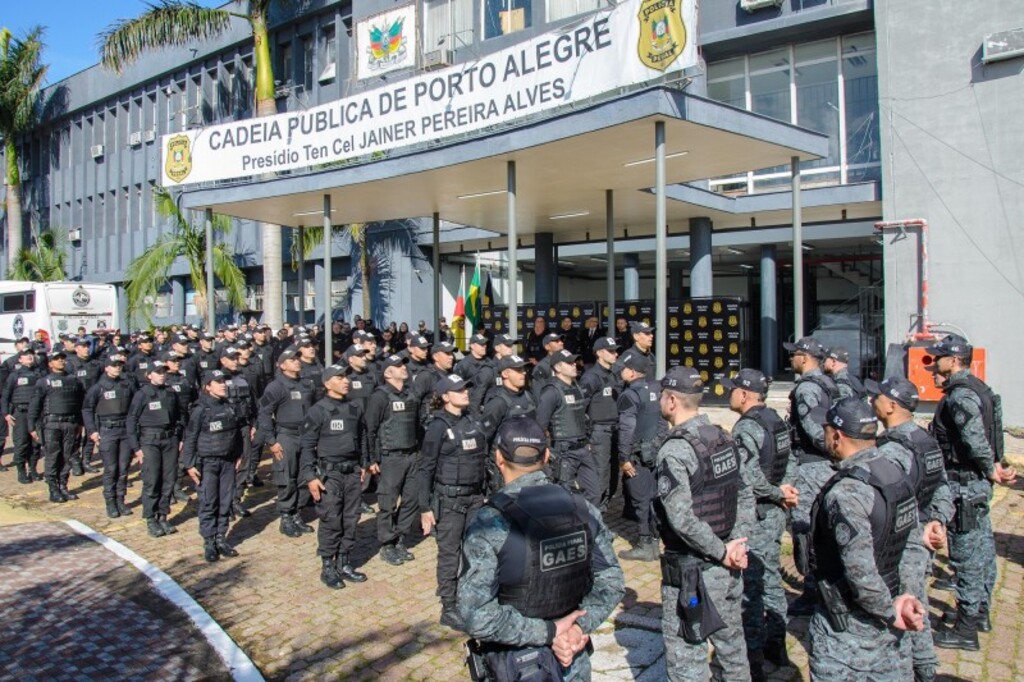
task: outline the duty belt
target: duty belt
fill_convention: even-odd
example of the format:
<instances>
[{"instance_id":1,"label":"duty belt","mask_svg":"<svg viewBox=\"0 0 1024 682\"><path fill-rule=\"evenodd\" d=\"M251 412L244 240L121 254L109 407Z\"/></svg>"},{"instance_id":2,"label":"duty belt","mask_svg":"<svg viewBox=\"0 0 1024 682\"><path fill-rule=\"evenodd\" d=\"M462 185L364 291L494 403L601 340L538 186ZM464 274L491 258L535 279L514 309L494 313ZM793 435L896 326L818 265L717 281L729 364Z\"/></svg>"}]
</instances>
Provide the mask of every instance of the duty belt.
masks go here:
<instances>
[{"instance_id":1,"label":"duty belt","mask_svg":"<svg viewBox=\"0 0 1024 682\"><path fill-rule=\"evenodd\" d=\"M343 473L354 473L360 469L358 460L334 461L319 460L317 464L318 469L325 472L337 471Z\"/></svg>"},{"instance_id":2,"label":"duty belt","mask_svg":"<svg viewBox=\"0 0 1024 682\"><path fill-rule=\"evenodd\" d=\"M565 440L555 441L553 444L555 449L559 451L563 451L581 448L587 446L587 440L583 438L575 440Z\"/></svg>"},{"instance_id":3,"label":"duty belt","mask_svg":"<svg viewBox=\"0 0 1024 682\"><path fill-rule=\"evenodd\" d=\"M163 438L169 438L174 434L174 430L170 428L156 427L148 427L142 426L140 429L141 434Z\"/></svg>"},{"instance_id":4,"label":"duty belt","mask_svg":"<svg viewBox=\"0 0 1024 682\"><path fill-rule=\"evenodd\" d=\"M481 494L483 491L483 484L473 486L441 485L436 486L437 493L449 497L456 497Z\"/></svg>"},{"instance_id":5,"label":"duty belt","mask_svg":"<svg viewBox=\"0 0 1024 682\"><path fill-rule=\"evenodd\" d=\"M49 422L68 423L73 423L78 421L78 417L75 415L54 415L50 414L45 416L45 421Z\"/></svg>"},{"instance_id":6,"label":"duty belt","mask_svg":"<svg viewBox=\"0 0 1024 682\"><path fill-rule=\"evenodd\" d=\"M28 403L16 403L12 405L14 410L20 412L26 412L28 408Z\"/></svg>"},{"instance_id":7,"label":"duty belt","mask_svg":"<svg viewBox=\"0 0 1024 682\"><path fill-rule=\"evenodd\" d=\"M418 450L415 448L411 448L407 449L401 449L386 451L382 451L382 456L399 455L404 455L415 454Z\"/></svg>"},{"instance_id":8,"label":"duty belt","mask_svg":"<svg viewBox=\"0 0 1024 682\"><path fill-rule=\"evenodd\" d=\"M951 468L946 470L948 480L962 484L968 484L974 481L980 480L983 478L976 470L969 468Z\"/></svg>"},{"instance_id":9,"label":"duty belt","mask_svg":"<svg viewBox=\"0 0 1024 682\"><path fill-rule=\"evenodd\" d=\"M111 420L100 420L100 426L104 428L118 428L123 427L127 424L125 419L115 419Z\"/></svg>"},{"instance_id":10,"label":"duty belt","mask_svg":"<svg viewBox=\"0 0 1024 682\"><path fill-rule=\"evenodd\" d=\"M679 588L682 583L682 576L684 569L692 565L699 564L701 569L715 565L697 556L686 553L672 552L665 552L660 558L662 578L662 582L665 586Z\"/></svg>"},{"instance_id":11,"label":"duty belt","mask_svg":"<svg viewBox=\"0 0 1024 682\"><path fill-rule=\"evenodd\" d=\"M600 429L603 430L610 430L614 429L618 422L595 422L591 424L592 430Z\"/></svg>"},{"instance_id":12,"label":"duty belt","mask_svg":"<svg viewBox=\"0 0 1024 682\"><path fill-rule=\"evenodd\" d=\"M279 432L283 432L292 435L299 435L301 432L301 427L297 426L288 426L278 425L275 429Z\"/></svg>"}]
</instances>

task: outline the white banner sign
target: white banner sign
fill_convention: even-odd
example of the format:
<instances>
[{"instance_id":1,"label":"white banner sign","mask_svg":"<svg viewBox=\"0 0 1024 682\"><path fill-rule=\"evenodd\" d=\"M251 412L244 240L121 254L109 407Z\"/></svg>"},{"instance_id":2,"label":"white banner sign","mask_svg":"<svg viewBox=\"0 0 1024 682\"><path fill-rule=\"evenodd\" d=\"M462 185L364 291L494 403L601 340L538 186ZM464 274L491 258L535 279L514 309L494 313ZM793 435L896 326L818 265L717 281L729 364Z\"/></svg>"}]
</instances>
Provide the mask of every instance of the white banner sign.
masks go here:
<instances>
[{"instance_id":1,"label":"white banner sign","mask_svg":"<svg viewBox=\"0 0 1024 682\"><path fill-rule=\"evenodd\" d=\"M258 175L319 165L479 130L642 82L697 64L695 0L628 0L611 9L591 15L574 27L546 34L467 63L424 74L309 109L162 136L164 187Z\"/></svg>"},{"instance_id":2,"label":"white banner sign","mask_svg":"<svg viewBox=\"0 0 1024 682\"><path fill-rule=\"evenodd\" d=\"M357 78L361 80L404 68L415 66L416 54L416 4L411 4L364 20L358 23L356 28L357 60Z\"/></svg>"}]
</instances>

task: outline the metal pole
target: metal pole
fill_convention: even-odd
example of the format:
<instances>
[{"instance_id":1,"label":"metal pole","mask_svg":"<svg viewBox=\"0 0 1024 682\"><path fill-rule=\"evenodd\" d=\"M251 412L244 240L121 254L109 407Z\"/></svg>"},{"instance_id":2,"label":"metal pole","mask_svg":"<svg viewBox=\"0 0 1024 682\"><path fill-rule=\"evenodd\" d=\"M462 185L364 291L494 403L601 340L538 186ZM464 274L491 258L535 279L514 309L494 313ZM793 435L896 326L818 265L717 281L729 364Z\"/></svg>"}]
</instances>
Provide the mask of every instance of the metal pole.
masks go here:
<instances>
[{"instance_id":1,"label":"metal pole","mask_svg":"<svg viewBox=\"0 0 1024 682\"><path fill-rule=\"evenodd\" d=\"M658 378L665 376L667 353L667 303L666 298L667 264L666 185L665 156L665 123L657 120L655 128L656 212L656 262L655 285L655 328L656 374Z\"/></svg>"},{"instance_id":2,"label":"metal pole","mask_svg":"<svg viewBox=\"0 0 1024 682\"><path fill-rule=\"evenodd\" d=\"M324 324L324 356L326 365L333 365L333 332L332 281L332 232L331 209L331 196L325 193L323 197L323 238L324 302L325 317Z\"/></svg>"},{"instance_id":3,"label":"metal pole","mask_svg":"<svg viewBox=\"0 0 1024 682\"><path fill-rule=\"evenodd\" d=\"M213 265L214 261L213 250L213 215L212 208L206 208L205 213L206 262L207 319L206 322L208 332L212 333L216 330L215 315L215 310L216 302Z\"/></svg>"},{"instance_id":4,"label":"metal pole","mask_svg":"<svg viewBox=\"0 0 1024 682\"><path fill-rule=\"evenodd\" d=\"M509 288L507 296L509 323L513 335L518 338L519 332L517 323L518 317L518 261L517 256L518 242L516 212L516 168L515 161L508 161L507 166L508 254L509 268L509 274L508 278Z\"/></svg>"},{"instance_id":5,"label":"metal pole","mask_svg":"<svg viewBox=\"0 0 1024 682\"><path fill-rule=\"evenodd\" d=\"M774 375L776 370L776 361L779 351L777 335L778 328L777 324L776 259L776 247L772 244L763 244L760 251L761 325L761 333L760 366L765 375L770 377Z\"/></svg>"},{"instance_id":6,"label":"metal pole","mask_svg":"<svg viewBox=\"0 0 1024 682\"><path fill-rule=\"evenodd\" d=\"M440 245L440 217L439 212L433 212L433 238L432 257L433 279L433 317L432 324L436 324L441 315L441 300Z\"/></svg>"},{"instance_id":7,"label":"metal pole","mask_svg":"<svg viewBox=\"0 0 1024 682\"><path fill-rule=\"evenodd\" d=\"M798 339L804 337L804 297L802 231L800 164L799 157L795 156L791 158L792 186L793 249L794 315L794 338Z\"/></svg>"},{"instance_id":8,"label":"metal pole","mask_svg":"<svg viewBox=\"0 0 1024 682\"><path fill-rule=\"evenodd\" d=\"M606 299L608 308L607 321L607 333L610 337L615 335L615 273L614 250L614 233L613 190L606 190Z\"/></svg>"},{"instance_id":9,"label":"metal pole","mask_svg":"<svg viewBox=\"0 0 1024 682\"><path fill-rule=\"evenodd\" d=\"M302 327L305 323L305 282L304 271L305 265L304 242L304 226L299 225L298 230L299 252L299 260L297 274L298 303L297 307L298 323Z\"/></svg>"}]
</instances>

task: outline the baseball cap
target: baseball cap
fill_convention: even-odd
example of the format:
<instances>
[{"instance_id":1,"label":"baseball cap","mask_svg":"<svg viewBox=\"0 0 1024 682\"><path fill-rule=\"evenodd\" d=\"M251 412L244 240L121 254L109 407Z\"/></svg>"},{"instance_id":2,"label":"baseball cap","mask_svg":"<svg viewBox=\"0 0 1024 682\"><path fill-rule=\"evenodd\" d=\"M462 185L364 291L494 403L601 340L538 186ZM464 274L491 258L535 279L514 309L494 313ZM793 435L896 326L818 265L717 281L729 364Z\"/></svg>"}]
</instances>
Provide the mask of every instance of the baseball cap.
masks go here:
<instances>
[{"instance_id":1,"label":"baseball cap","mask_svg":"<svg viewBox=\"0 0 1024 682\"><path fill-rule=\"evenodd\" d=\"M761 395L765 395L768 390L768 382L763 373L758 370L750 368L744 368L739 371L735 378L723 377L719 382L725 389L730 391L736 388L740 388Z\"/></svg>"},{"instance_id":2,"label":"baseball cap","mask_svg":"<svg viewBox=\"0 0 1024 682\"><path fill-rule=\"evenodd\" d=\"M527 363L522 357L515 354L511 354L498 360L496 368L499 373L509 368L516 369L525 368Z\"/></svg>"},{"instance_id":3,"label":"baseball cap","mask_svg":"<svg viewBox=\"0 0 1024 682\"><path fill-rule=\"evenodd\" d=\"M283 361L290 360L296 358L297 356L295 349L291 348L287 348L280 353L277 361L279 365Z\"/></svg>"},{"instance_id":4,"label":"baseball cap","mask_svg":"<svg viewBox=\"0 0 1024 682\"><path fill-rule=\"evenodd\" d=\"M90 341L85 337L78 337L75 342L75 346L86 346L86 347L90 346Z\"/></svg>"},{"instance_id":5,"label":"baseball cap","mask_svg":"<svg viewBox=\"0 0 1024 682\"><path fill-rule=\"evenodd\" d=\"M473 385L472 380L464 379L459 375L455 374L451 374L437 381L434 388L434 393L438 395L453 391L461 391Z\"/></svg>"},{"instance_id":6,"label":"baseball cap","mask_svg":"<svg viewBox=\"0 0 1024 682\"><path fill-rule=\"evenodd\" d=\"M229 346L224 349L221 356L236 356L240 354L239 349L234 346Z\"/></svg>"},{"instance_id":7,"label":"baseball cap","mask_svg":"<svg viewBox=\"0 0 1024 682\"><path fill-rule=\"evenodd\" d=\"M500 345L512 347L516 345L517 342L515 338L510 335L506 334L494 336L493 345L495 346Z\"/></svg>"},{"instance_id":8,"label":"baseball cap","mask_svg":"<svg viewBox=\"0 0 1024 682\"><path fill-rule=\"evenodd\" d=\"M184 357L180 354L172 350L171 351L167 351L161 354L159 359L165 362L171 361L178 362Z\"/></svg>"},{"instance_id":9,"label":"baseball cap","mask_svg":"<svg viewBox=\"0 0 1024 682\"><path fill-rule=\"evenodd\" d=\"M851 438L862 440L874 439L877 433L877 427L878 423L872 407L862 400L853 397L849 397L836 401L823 415L820 407L812 411L812 415L818 423L835 428Z\"/></svg>"},{"instance_id":10,"label":"baseball cap","mask_svg":"<svg viewBox=\"0 0 1024 682\"><path fill-rule=\"evenodd\" d=\"M120 365L125 365L125 359L123 355L114 353L106 357L105 366Z\"/></svg>"},{"instance_id":11,"label":"baseball cap","mask_svg":"<svg viewBox=\"0 0 1024 682\"><path fill-rule=\"evenodd\" d=\"M408 341L407 345L411 347L423 349L429 348L431 344L429 340L425 336L413 333L412 333L407 336Z\"/></svg>"},{"instance_id":12,"label":"baseball cap","mask_svg":"<svg viewBox=\"0 0 1024 682\"><path fill-rule=\"evenodd\" d=\"M646 373L649 367L649 362L645 357L638 353L627 353L622 360L621 366L642 373Z\"/></svg>"},{"instance_id":13,"label":"baseball cap","mask_svg":"<svg viewBox=\"0 0 1024 682\"><path fill-rule=\"evenodd\" d=\"M383 368L394 367L408 363L408 358L397 354L394 354L384 357L382 361L383 365Z\"/></svg>"},{"instance_id":14,"label":"baseball cap","mask_svg":"<svg viewBox=\"0 0 1024 682\"><path fill-rule=\"evenodd\" d=\"M681 366L677 366L670 369L662 379L661 382L662 389L667 389L686 394L701 394L704 390L704 383L698 371L691 367Z\"/></svg>"},{"instance_id":15,"label":"baseball cap","mask_svg":"<svg viewBox=\"0 0 1024 682\"><path fill-rule=\"evenodd\" d=\"M312 339L306 336L301 337L297 337L295 344L296 348L309 347L314 346Z\"/></svg>"},{"instance_id":16,"label":"baseball cap","mask_svg":"<svg viewBox=\"0 0 1024 682\"><path fill-rule=\"evenodd\" d=\"M871 396L884 395L905 408L912 411L918 407L919 396L916 386L906 378L898 376L885 378L881 383L867 378L864 383L865 388Z\"/></svg>"},{"instance_id":17,"label":"baseball cap","mask_svg":"<svg viewBox=\"0 0 1024 682\"><path fill-rule=\"evenodd\" d=\"M140 333L137 338L137 343L153 343L153 337L148 333Z\"/></svg>"},{"instance_id":18,"label":"baseball cap","mask_svg":"<svg viewBox=\"0 0 1024 682\"><path fill-rule=\"evenodd\" d=\"M489 339L485 335L481 334L474 334L470 339L470 344L477 344L487 346L489 342Z\"/></svg>"},{"instance_id":19,"label":"baseball cap","mask_svg":"<svg viewBox=\"0 0 1024 682\"><path fill-rule=\"evenodd\" d=\"M343 357L346 359L356 356L365 356L368 351L361 346L354 344L345 350Z\"/></svg>"},{"instance_id":20,"label":"baseball cap","mask_svg":"<svg viewBox=\"0 0 1024 682\"><path fill-rule=\"evenodd\" d=\"M343 367L339 365L331 365L326 367L322 374L322 382L325 383L332 378L336 376L346 376L348 367Z\"/></svg>"},{"instance_id":21,"label":"baseball cap","mask_svg":"<svg viewBox=\"0 0 1024 682\"><path fill-rule=\"evenodd\" d=\"M803 352L820 359L825 357L825 349L817 340L812 337L804 337L792 343L789 342L783 343L783 347L790 353Z\"/></svg>"},{"instance_id":22,"label":"baseball cap","mask_svg":"<svg viewBox=\"0 0 1024 682\"><path fill-rule=\"evenodd\" d=\"M435 344L432 348L432 353L444 353L451 354L455 352L455 347L453 344L446 342L440 342Z\"/></svg>"},{"instance_id":23,"label":"baseball cap","mask_svg":"<svg viewBox=\"0 0 1024 682\"><path fill-rule=\"evenodd\" d=\"M652 333L655 331L655 327L644 321L634 321L630 323L630 329L631 333Z\"/></svg>"},{"instance_id":24,"label":"baseball cap","mask_svg":"<svg viewBox=\"0 0 1024 682\"><path fill-rule=\"evenodd\" d=\"M226 382L227 376L222 370L214 370L205 373L202 380L202 385L206 386L211 383L216 382Z\"/></svg>"},{"instance_id":25,"label":"baseball cap","mask_svg":"<svg viewBox=\"0 0 1024 682\"><path fill-rule=\"evenodd\" d=\"M215 334L208 331L206 331L201 334L200 338L203 340L213 341L216 337Z\"/></svg>"},{"instance_id":26,"label":"baseball cap","mask_svg":"<svg viewBox=\"0 0 1024 682\"><path fill-rule=\"evenodd\" d=\"M604 350L617 351L617 343L615 339L611 337L603 337L596 340L593 345L593 349L595 352L599 350Z\"/></svg>"},{"instance_id":27,"label":"baseball cap","mask_svg":"<svg viewBox=\"0 0 1024 682\"><path fill-rule=\"evenodd\" d=\"M568 363L574 363L579 356L563 349L553 354L551 362L552 365L565 362Z\"/></svg>"},{"instance_id":28,"label":"baseball cap","mask_svg":"<svg viewBox=\"0 0 1024 682\"><path fill-rule=\"evenodd\" d=\"M66 358L66 353L62 351L58 350L48 354L48 360L52 361L53 360Z\"/></svg>"},{"instance_id":29,"label":"baseball cap","mask_svg":"<svg viewBox=\"0 0 1024 682\"><path fill-rule=\"evenodd\" d=\"M543 345L547 345L550 343L557 341L564 341L565 336L561 333L556 332L552 332L545 335L543 339Z\"/></svg>"},{"instance_id":30,"label":"baseball cap","mask_svg":"<svg viewBox=\"0 0 1024 682\"><path fill-rule=\"evenodd\" d=\"M160 360L156 360L151 363L149 367L145 373L147 374L155 372L165 372L167 369L166 363Z\"/></svg>"},{"instance_id":31,"label":"baseball cap","mask_svg":"<svg viewBox=\"0 0 1024 682\"><path fill-rule=\"evenodd\" d=\"M34 355L37 353L30 347L26 347L19 352L18 355Z\"/></svg>"},{"instance_id":32,"label":"baseball cap","mask_svg":"<svg viewBox=\"0 0 1024 682\"><path fill-rule=\"evenodd\" d=\"M535 420L527 417L517 417L504 421L496 434L495 447L500 450L504 459L513 463L523 465L529 465L536 464L543 460L544 453L548 446L544 431Z\"/></svg>"},{"instance_id":33,"label":"baseball cap","mask_svg":"<svg viewBox=\"0 0 1024 682\"><path fill-rule=\"evenodd\" d=\"M964 337L954 334L949 334L930 346L926 347L925 351L936 358L952 356L965 357L972 354L973 348L970 344Z\"/></svg>"},{"instance_id":34,"label":"baseball cap","mask_svg":"<svg viewBox=\"0 0 1024 682\"><path fill-rule=\"evenodd\" d=\"M831 347L823 349L826 357L844 363L848 363L849 359L849 353L844 347Z\"/></svg>"}]
</instances>

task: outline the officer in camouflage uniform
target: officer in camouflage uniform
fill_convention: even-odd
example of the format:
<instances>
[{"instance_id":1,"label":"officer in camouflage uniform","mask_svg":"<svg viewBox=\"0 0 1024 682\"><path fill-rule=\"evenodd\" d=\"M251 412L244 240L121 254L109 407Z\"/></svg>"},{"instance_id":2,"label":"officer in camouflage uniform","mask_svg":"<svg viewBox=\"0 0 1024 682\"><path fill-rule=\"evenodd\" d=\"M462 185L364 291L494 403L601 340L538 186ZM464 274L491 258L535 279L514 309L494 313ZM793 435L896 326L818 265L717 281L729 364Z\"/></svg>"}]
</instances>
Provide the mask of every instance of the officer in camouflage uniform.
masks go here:
<instances>
[{"instance_id":1,"label":"officer in camouflage uniform","mask_svg":"<svg viewBox=\"0 0 1024 682\"><path fill-rule=\"evenodd\" d=\"M794 558L798 569L805 577L803 594L789 607L788 614L792 616L812 615L817 596L813 576L807 572L808 534L810 526L810 509L819 491L834 473L829 456L825 449L823 427L811 416L816 407L826 410L841 396L834 382L822 372L821 365L825 357L825 349L812 337L804 337L794 343L784 343L784 348L791 353L791 366L799 376L790 395L789 422L793 449L798 461L796 485L799 495L798 505L791 511L791 528L794 544Z\"/></svg>"},{"instance_id":2,"label":"officer in camouflage uniform","mask_svg":"<svg viewBox=\"0 0 1024 682\"><path fill-rule=\"evenodd\" d=\"M706 681L709 675L708 640L714 645L715 655L709 666L715 679L743 682L750 678L741 618L743 585L740 573L747 565L746 539L754 521L754 499L750 488L742 478L740 456L733 439L698 412L705 385L695 369L683 366L672 368L661 381L661 411L671 428L657 455L658 498L655 503L661 537L666 549L662 559L662 624L669 680Z\"/></svg>"},{"instance_id":3,"label":"officer in camouflage uniform","mask_svg":"<svg viewBox=\"0 0 1024 682\"><path fill-rule=\"evenodd\" d=\"M619 461L614 452L614 444L619 418L617 405L619 380L611 371L617 357L617 347L613 337L597 338L593 345L593 350L596 355L596 362L585 370L580 380L580 387L588 403L587 414L590 426L589 445L594 458L601 495L599 507L604 512L615 489L615 483L619 477L618 467L612 467L612 460Z\"/></svg>"},{"instance_id":4,"label":"officer in camouflage uniform","mask_svg":"<svg viewBox=\"0 0 1024 682\"><path fill-rule=\"evenodd\" d=\"M826 354L822 368L826 374L832 378L838 389L841 398L853 397L864 400L868 395L864 385L858 378L850 374L848 367L849 353L844 347L832 347L824 350Z\"/></svg>"},{"instance_id":5,"label":"officer in camouflage uniform","mask_svg":"<svg viewBox=\"0 0 1024 682\"><path fill-rule=\"evenodd\" d=\"M823 416L818 408L813 416L823 423L827 447L837 463L837 474L824 486L812 507L810 568L821 596L809 626L811 681L865 680L901 682L911 677L909 657L900 654L903 631L923 629L924 605L909 592L913 568L905 559L905 545L912 534L919 534L917 504L911 484L902 469L881 455L875 447L877 423L872 409L864 401L849 397L834 404Z\"/></svg>"},{"instance_id":6,"label":"officer in camouflage uniform","mask_svg":"<svg viewBox=\"0 0 1024 682\"><path fill-rule=\"evenodd\" d=\"M796 460L791 454L789 427L774 410L764 405L769 381L757 369L741 369L735 378L723 378L720 383L727 392L730 409L741 415L731 434L740 449L742 464L756 500L756 522L751 529L748 546L748 566L744 573L743 620L752 680L764 680L763 661L767 660L780 667L789 665L785 642L787 603L780 570L781 538L786 526L787 511L798 504L798 491L792 484L796 475Z\"/></svg>"},{"instance_id":7,"label":"officer in camouflage uniform","mask_svg":"<svg viewBox=\"0 0 1024 682\"><path fill-rule=\"evenodd\" d=\"M612 536L595 507L547 480L543 468L548 455L545 433L531 418L506 420L496 437L496 460L506 485L470 520L463 543L457 605L467 633L473 637L471 663L492 671L500 666L520 674L534 673L529 679L590 680L589 635L609 616L624 594L624 575L613 553Z\"/></svg>"},{"instance_id":8,"label":"officer in camouflage uniform","mask_svg":"<svg viewBox=\"0 0 1024 682\"><path fill-rule=\"evenodd\" d=\"M1000 398L970 371L973 348L963 337L951 334L926 349L935 357L934 369L945 381L943 387L944 396L937 406L931 429L944 455L951 496L955 507L955 517L949 529L949 557L956 574L957 617L952 627L935 632L935 645L944 648L979 650L978 631L990 629L989 615L992 591L997 577L994 540L989 511L993 483L1010 484L1016 479L1016 471L1003 460L1002 412Z\"/></svg>"},{"instance_id":9,"label":"officer in camouflage uniform","mask_svg":"<svg viewBox=\"0 0 1024 682\"><path fill-rule=\"evenodd\" d=\"M954 509L945 472L941 450L933 437L913 422L913 412L919 402L916 388L907 378L891 377L879 383L867 379L865 388L872 397L873 411L887 430L876 440L879 452L902 469L909 478L917 497L920 523L923 530L922 537L910 536L905 551L905 559L913 573L906 577L912 594L924 603L928 601L926 580L931 571L933 552L945 545L946 527L953 517ZM934 679L938 662L933 643L929 614L926 609L922 632L909 632L907 638L911 649L915 682L930 682Z\"/></svg>"}]
</instances>

